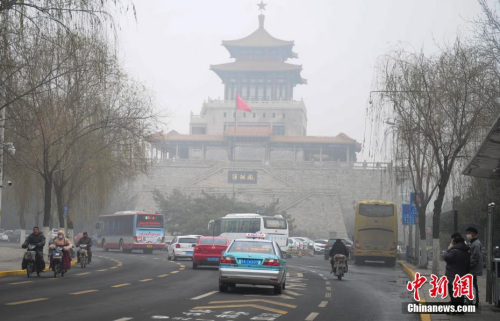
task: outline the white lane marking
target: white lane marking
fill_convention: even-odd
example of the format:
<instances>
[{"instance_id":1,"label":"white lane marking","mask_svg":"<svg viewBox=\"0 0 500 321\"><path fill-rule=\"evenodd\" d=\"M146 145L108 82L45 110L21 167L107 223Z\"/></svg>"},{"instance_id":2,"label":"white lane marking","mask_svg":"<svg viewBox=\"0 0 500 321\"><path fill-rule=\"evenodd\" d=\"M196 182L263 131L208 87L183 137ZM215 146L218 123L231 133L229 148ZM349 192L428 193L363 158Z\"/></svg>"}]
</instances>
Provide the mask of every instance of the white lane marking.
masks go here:
<instances>
[{"instance_id":1,"label":"white lane marking","mask_svg":"<svg viewBox=\"0 0 500 321\"><path fill-rule=\"evenodd\" d=\"M169 317L167 316L159 316L156 315L151 317L153 319L169 319Z\"/></svg>"},{"instance_id":2,"label":"white lane marking","mask_svg":"<svg viewBox=\"0 0 500 321\"><path fill-rule=\"evenodd\" d=\"M326 285L330 285L330 281L326 281L325 283Z\"/></svg>"},{"instance_id":3,"label":"white lane marking","mask_svg":"<svg viewBox=\"0 0 500 321\"><path fill-rule=\"evenodd\" d=\"M288 290L283 291L287 294L290 294L295 296L299 296L303 295L298 293Z\"/></svg>"},{"instance_id":4,"label":"white lane marking","mask_svg":"<svg viewBox=\"0 0 500 321\"><path fill-rule=\"evenodd\" d=\"M297 277L299 278L303 278L303 274L301 273L297 273Z\"/></svg>"},{"instance_id":5,"label":"white lane marking","mask_svg":"<svg viewBox=\"0 0 500 321\"><path fill-rule=\"evenodd\" d=\"M213 291L206 293L202 295L192 298L190 299L192 300L196 300L207 297L208 296L212 295L218 292L219 291Z\"/></svg>"},{"instance_id":6,"label":"white lane marking","mask_svg":"<svg viewBox=\"0 0 500 321\"><path fill-rule=\"evenodd\" d=\"M290 277L290 273L288 271L286 275L288 276L286 277Z\"/></svg>"},{"instance_id":7,"label":"white lane marking","mask_svg":"<svg viewBox=\"0 0 500 321\"><path fill-rule=\"evenodd\" d=\"M325 296L325 298L331 298L331 293L326 293Z\"/></svg>"},{"instance_id":8,"label":"white lane marking","mask_svg":"<svg viewBox=\"0 0 500 321\"><path fill-rule=\"evenodd\" d=\"M327 292L328 291L331 291L331 287L326 287Z\"/></svg>"},{"instance_id":9,"label":"white lane marking","mask_svg":"<svg viewBox=\"0 0 500 321\"><path fill-rule=\"evenodd\" d=\"M319 274L319 276L324 277L324 275L323 274Z\"/></svg>"},{"instance_id":10,"label":"white lane marking","mask_svg":"<svg viewBox=\"0 0 500 321\"><path fill-rule=\"evenodd\" d=\"M115 321L128 321L134 319L132 318L125 317L123 318L122 318L114 320Z\"/></svg>"},{"instance_id":11,"label":"white lane marking","mask_svg":"<svg viewBox=\"0 0 500 321\"><path fill-rule=\"evenodd\" d=\"M322 301L318 306L318 307L322 308L326 307L326 306L328 302L329 301Z\"/></svg>"},{"instance_id":12,"label":"white lane marking","mask_svg":"<svg viewBox=\"0 0 500 321\"><path fill-rule=\"evenodd\" d=\"M320 313L313 312L311 313L306 317L305 321L313 321L319 314Z\"/></svg>"}]
</instances>

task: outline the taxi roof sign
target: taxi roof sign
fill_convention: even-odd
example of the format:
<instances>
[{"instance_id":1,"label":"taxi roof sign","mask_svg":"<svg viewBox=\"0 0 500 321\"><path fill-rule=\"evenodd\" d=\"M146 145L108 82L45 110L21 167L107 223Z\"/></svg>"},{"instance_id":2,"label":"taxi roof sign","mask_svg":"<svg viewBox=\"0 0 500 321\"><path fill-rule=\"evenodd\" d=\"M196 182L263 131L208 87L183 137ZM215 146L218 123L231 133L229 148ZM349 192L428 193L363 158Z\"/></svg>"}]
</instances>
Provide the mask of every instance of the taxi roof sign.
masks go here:
<instances>
[{"instance_id":1,"label":"taxi roof sign","mask_svg":"<svg viewBox=\"0 0 500 321\"><path fill-rule=\"evenodd\" d=\"M252 238L257 239L255 238L261 239L265 239L266 237L266 235L262 233L247 233L246 236L248 238Z\"/></svg>"}]
</instances>

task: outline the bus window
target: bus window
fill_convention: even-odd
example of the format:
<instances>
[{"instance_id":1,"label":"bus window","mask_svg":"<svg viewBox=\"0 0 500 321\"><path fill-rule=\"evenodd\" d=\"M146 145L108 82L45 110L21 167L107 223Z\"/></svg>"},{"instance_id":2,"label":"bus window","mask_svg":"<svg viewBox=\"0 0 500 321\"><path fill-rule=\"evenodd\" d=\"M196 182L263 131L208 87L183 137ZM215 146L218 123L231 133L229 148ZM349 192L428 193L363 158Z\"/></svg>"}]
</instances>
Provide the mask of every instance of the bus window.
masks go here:
<instances>
[{"instance_id":1,"label":"bus window","mask_svg":"<svg viewBox=\"0 0 500 321\"><path fill-rule=\"evenodd\" d=\"M259 231L260 229L260 219L250 219L249 231L247 232L251 233L255 233Z\"/></svg>"},{"instance_id":2,"label":"bus window","mask_svg":"<svg viewBox=\"0 0 500 321\"><path fill-rule=\"evenodd\" d=\"M359 207L359 214L363 216L374 217L380 217L393 216L395 211L394 210L394 206L392 205L376 204L360 204Z\"/></svg>"},{"instance_id":3,"label":"bus window","mask_svg":"<svg viewBox=\"0 0 500 321\"><path fill-rule=\"evenodd\" d=\"M270 217L264 217L264 227L268 229L285 229L287 228L286 221L285 219Z\"/></svg>"}]
</instances>

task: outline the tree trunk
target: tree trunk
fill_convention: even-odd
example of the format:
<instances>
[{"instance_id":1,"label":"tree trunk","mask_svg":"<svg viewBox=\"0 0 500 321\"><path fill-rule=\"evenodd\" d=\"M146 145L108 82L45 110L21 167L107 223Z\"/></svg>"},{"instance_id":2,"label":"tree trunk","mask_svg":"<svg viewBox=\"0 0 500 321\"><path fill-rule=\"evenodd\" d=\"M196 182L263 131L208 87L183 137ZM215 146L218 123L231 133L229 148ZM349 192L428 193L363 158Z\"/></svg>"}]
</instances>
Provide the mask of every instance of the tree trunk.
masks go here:
<instances>
[{"instance_id":1,"label":"tree trunk","mask_svg":"<svg viewBox=\"0 0 500 321\"><path fill-rule=\"evenodd\" d=\"M440 232L440 216L442 209L443 200L444 200L445 191L448 180L449 175L441 175L441 182L438 188L438 194L436 200L434 201L433 220L432 237L433 235L433 256L432 273L439 275L439 268L438 263L439 265L440 250L439 246Z\"/></svg>"},{"instance_id":2,"label":"tree trunk","mask_svg":"<svg viewBox=\"0 0 500 321\"><path fill-rule=\"evenodd\" d=\"M419 213L418 220L419 227L420 241L419 245L420 247L419 264L419 268L424 269L426 269L428 264L427 251L426 229L426 224L425 209L421 209L423 213Z\"/></svg>"},{"instance_id":3,"label":"tree trunk","mask_svg":"<svg viewBox=\"0 0 500 321\"><path fill-rule=\"evenodd\" d=\"M57 210L57 215L59 222L59 226L62 227L64 226L64 207L63 190L62 186L54 184L54 190L56 198Z\"/></svg>"},{"instance_id":4,"label":"tree trunk","mask_svg":"<svg viewBox=\"0 0 500 321\"><path fill-rule=\"evenodd\" d=\"M51 207L52 191L52 184L53 186L52 178L52 174L47 174L44 178L44 213L43 226L46 227L50 228Z\"/></svg>"}]
</instances>

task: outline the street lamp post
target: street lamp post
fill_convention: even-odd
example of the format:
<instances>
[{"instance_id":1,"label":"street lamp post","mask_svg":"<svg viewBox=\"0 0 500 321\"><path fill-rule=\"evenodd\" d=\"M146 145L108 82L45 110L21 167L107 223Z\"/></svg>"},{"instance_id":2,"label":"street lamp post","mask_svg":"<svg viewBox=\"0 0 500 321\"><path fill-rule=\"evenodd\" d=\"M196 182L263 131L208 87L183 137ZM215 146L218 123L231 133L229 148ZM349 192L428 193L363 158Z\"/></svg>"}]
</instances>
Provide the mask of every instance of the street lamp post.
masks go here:
<instances>
[{"instance_id":1,"label":"street lamp post","mask_svg":"<svg viewBox=\"0 0 500 321\"><path fill-rule=\"evenodd\" d=\"M492 202L492 203L488 204L488 215L487 220L488 218L487 229L487 240L486 244L487 252L487 267L486 290L486 301L491 304L492 302L492 281L493 283L491 267L492 269L493 251L493 229L494 217L493 217L496 204Z\"/></svg>"}]
</instances>

